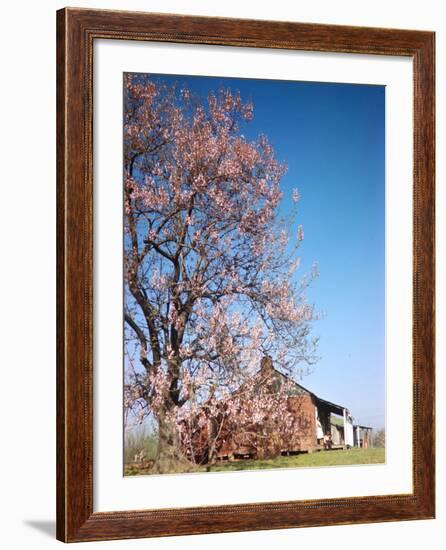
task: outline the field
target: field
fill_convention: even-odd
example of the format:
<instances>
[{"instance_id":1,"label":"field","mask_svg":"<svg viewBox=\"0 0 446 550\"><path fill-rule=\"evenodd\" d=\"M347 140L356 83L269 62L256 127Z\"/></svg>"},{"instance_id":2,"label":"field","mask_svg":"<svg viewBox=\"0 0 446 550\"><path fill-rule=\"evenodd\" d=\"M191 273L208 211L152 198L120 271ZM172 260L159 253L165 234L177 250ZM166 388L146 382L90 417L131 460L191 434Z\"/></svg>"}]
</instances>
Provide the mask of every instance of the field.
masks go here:
<instances>
[{"instance_id":1,"label":"field","mask_svg":"<svg viewBox=\"0 0 446 550\"><path fill-rule=\"evenodd\" d=\"M322 451L309 454L305 453L293 456L281 456L273 459L263 460L245 460L234 462L227 462L216 465L209 468L210 471L224 471L245 470L283 468L310 467L318 467L359 464L372 464L385 462L385 448L373 448L365 449L353 448L355 449L344 450Z\"/></svg>"},{"instance_id":2,"label":"field","mask_svg":"<svg viewBox=\"0 0 446 550\"><path fill-rule=\"evenodd\" d=\"M310 467L319 467L368 464L377 464L385 462L385 448L374 448L364 449L354 448L347 450L341 450L323 451L306 454L307 453L291 456L281 456L273 459L261 460L240 460L232 462L222 462L213 466L205 466L197 468L197 472L203 472L208 471L215 472L285 468ZM145 475L150 474L150 462L139 464L127 464L125 467L125 475Z\"/></svg>"}]
</instances>

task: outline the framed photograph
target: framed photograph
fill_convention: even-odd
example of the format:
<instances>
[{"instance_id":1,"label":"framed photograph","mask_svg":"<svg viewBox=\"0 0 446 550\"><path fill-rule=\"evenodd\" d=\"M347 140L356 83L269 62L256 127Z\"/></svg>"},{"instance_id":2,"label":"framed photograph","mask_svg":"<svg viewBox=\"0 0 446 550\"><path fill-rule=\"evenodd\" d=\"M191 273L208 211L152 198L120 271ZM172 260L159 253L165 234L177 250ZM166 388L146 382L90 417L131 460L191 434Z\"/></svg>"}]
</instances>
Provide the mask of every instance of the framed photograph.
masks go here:
<instances>
[{"instance_id":1,"label":"framed photograph","mask_svg":"<svg viewBox=\"0 0 446 550\"><path fill-rule=\"evenodd\" d=\"M57 12L57 256L57 538L67 542L433 518L435 506L434 463L434 32L65 8Z\"/></svg>"}]
</instances>

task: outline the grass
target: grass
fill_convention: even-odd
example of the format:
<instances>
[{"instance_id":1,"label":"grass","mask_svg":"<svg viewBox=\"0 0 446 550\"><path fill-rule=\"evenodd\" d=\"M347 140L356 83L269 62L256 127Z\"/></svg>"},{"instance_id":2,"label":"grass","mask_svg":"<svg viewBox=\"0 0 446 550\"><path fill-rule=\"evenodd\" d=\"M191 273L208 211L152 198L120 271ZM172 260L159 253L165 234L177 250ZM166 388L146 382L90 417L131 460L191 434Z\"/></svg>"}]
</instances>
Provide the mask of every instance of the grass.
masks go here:
<instances>
[{"instance_id":1,"label":"grass","mask_svg":"<svg viewBox=\"0 0 446 550\"><path fill-rule=\"evenodd\" d=\"M271 459L259 460L240 460L232 462L222 462L212 466L202 466L201 471L221 472L230 471L308 467L322 467L348 465L375 464L385 463L385 448L373 448L365 449L355 448L347 450L341 450L323 451L311 453L304 453L292 456L282 456ZM149 459L138 464L134 463L129 463L125 464L124 473L127 476L140 475L150 475L153 462Z\"/></svg>"},{"instance_id":2,"label":"grass","mask_svg":"<svg viewBox=\"0 0 446 550\"><path fill-rule=\"evenodd\" d=\"M372 448L366 449L354 448L347 450L335 450L301 454L293 456L282 456L271 459L261 460L242 460L235 462L228 462L222 463L209 467L208 471L220 472L229 471L281 468L314 467L319 467L362 464L377 464L385 462L385 448Z\"/></svg>"}]
</instances>

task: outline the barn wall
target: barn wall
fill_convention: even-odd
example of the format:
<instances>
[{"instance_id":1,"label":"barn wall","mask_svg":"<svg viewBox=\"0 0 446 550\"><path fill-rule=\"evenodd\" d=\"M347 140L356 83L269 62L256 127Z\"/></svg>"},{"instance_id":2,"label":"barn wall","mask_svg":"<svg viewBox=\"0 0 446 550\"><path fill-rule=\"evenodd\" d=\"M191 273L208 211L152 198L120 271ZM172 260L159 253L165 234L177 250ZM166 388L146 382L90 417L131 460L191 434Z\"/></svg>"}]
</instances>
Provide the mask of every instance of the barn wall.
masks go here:
<instances>
[{"instance_id":1,"label":"barn wall","mask_svg":"<svg viewBox=\"0 0 446 550\"><path fill-rule=\"evenodd\" d=\"M308 393L302 393L298 395L288 397L288 410L293 413L294 421L292 428L285 438L274 441L270 439L260 439L252 442L252 436L247 438L242 435L232 436L230 426L225 425L221 433L221 439L216 451L218 458L229 458L240 455L264 458L286 452L312 451L317 445L316 434L316 411L317 407L315 397ZM197 463L207 463L209 424L205 423L202 427L194 430L193 447L197 453L194 457ZM182 447L185 454L190 455L189 449ZM257 428L253 426L251 431L255 432Z\"/></svg>"},{"instance_id":2,"label":"barn wall","mask_svg":"<svg viewBox=\"0 0 446 550\"><path fill-rule=\"evenodd\" d=\"M296 414L294 436L289 443L289 448L282 450L296 451L300 450L301 451L311 449L316 446L316 424L315 405L313 397L309 394L305 394L298 396L289 398L289 409Z\"/></svg>"}]
</instances>

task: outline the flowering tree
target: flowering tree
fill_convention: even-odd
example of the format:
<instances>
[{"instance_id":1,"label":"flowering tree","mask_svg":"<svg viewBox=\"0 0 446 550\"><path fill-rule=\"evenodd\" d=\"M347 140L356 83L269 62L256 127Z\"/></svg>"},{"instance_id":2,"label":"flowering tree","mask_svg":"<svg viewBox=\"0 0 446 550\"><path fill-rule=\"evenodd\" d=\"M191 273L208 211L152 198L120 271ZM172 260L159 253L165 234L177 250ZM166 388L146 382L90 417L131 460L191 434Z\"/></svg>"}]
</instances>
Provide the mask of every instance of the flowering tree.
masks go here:
<instances>
[{"instance_id":1,"label":"flowering tree","mask_svg":"<svg viewBox=\"0 0 446 550\"><path fill-rule=\"evenodd\" d=\"M153 471L162 473L189 469L190 462L182 451L181 432L187 418L206 406L226 400L253 376L259 367L262 356L268 354L282 371L293 372L302 361L311 362L313 349L309 336L309 323L313 317L313 308L305 302L303 292L314 273L296 283L293 276L298 266L296 251L303 236L302 228L294 225L298 192L294 190L291 219L280 220L277 208L282 197L279 184L286 167L277 160L265 135L251 142L241 134L241 126L253 118L253 105L227 89L210 93L205 102L195 98L188 89L177 90L160 84L144 75L126 75L125 84L124 142L125 266L126 411L141 419L152 414L158 425L159 448ZM264 399L264 409L271 406L271 400ZM263 407L258 399L258 415Z\"/></svg>"}]
</instances>

